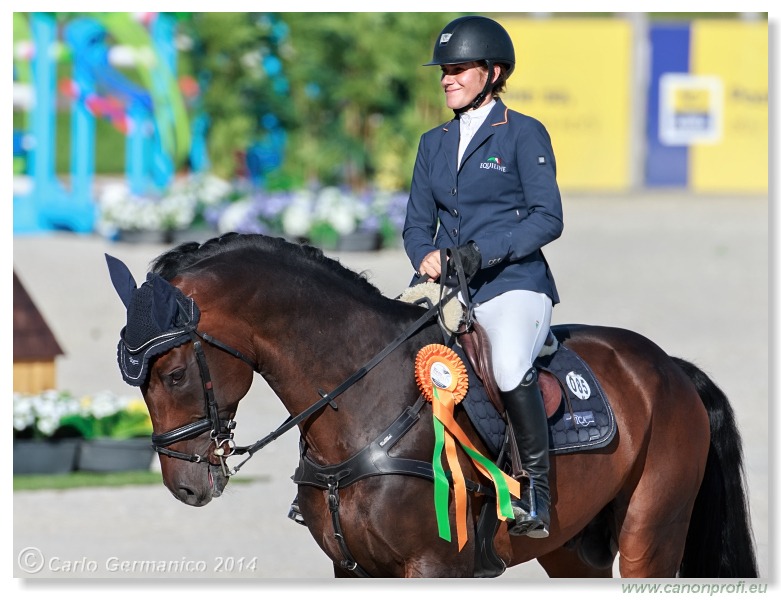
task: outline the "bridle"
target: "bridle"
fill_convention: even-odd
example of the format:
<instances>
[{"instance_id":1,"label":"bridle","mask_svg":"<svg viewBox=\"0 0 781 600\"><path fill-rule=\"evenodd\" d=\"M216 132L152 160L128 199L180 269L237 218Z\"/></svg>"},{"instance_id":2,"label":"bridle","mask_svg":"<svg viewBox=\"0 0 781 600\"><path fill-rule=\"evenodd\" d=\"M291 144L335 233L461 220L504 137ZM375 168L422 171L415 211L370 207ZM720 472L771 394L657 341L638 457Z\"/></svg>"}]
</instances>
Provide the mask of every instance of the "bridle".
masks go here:
<instances>
[{"instance_id":1,"label":"bridle","mask_svg":"<svg viewBox=\"0 0 781 600\"><path fill-rule=\"evenodd\" d=\"M223 473L227 476L232 475L225 462L226 458L236 453L237 447L233 438L236 422L231 419L220 419L219 408L214 392L214 388L202 344L201 339L245 362L258 372L257 365L245 355L207 334L196 331L189 331L188 335L193 343L205 401L207 417L161 434L153 434L151 438L154 450L159 454L195 463L204 462L204 456L196 453L188 454L172 450L167 447L178 442L191 439L208 432L214 447L212 453L219 458Z\"/></svg>"},{"instance_id":2,"label":"bridle","mask_svg":"<svg viewBox=\"0 0 781 600\"><path fill-rule=\"evenodd\" d=\"M171 444L193 438L208 431L214 446L212 453L219 458L223 473L227 477L235 475L244 464L258 451L287 431L328 405L337 409L335 399L360 379L435 316L441 308L438 304L433 304L414 322L369 361L329 393L319 392L321 398L298 415L288 417L278 428L249 446L237 446L233 438L236 421L221 419L208 367L202 346L201 339L243 361L252 367L258 373L258 366L246 356L208 334L192 330L188 334L193 342L200 373L205 400L207 417L161 434L152 434L152 445L156 452L170 457L196 463L204 462L205 456L196 453L188 454L168 449ZM234 468L229 468L225 461L229 456L247 454L246 458Z\"/></svg>"},{"instance_id":3,"label":"bridle","mask_svg":"<svg viewBox=\"0 0 781 600\"><path fill-rule=\"evenodd\" d=\"M440 278L440 298L438 303L428 302L428 309L413 323L376 355L329 393L318 391L320 399L297 415L288 417L278 428L249 446L237 446L233 438L236 422L231 419L220 419L219 409L201 340L241 360L250 366L254 372L259 372L258 365L242 353L208 334L188 328L182 337L188 337L192 340L199 369L206 408L206 417L161 434L152 434L153 449L159 454L195 463L203 462L209 458L197 453L188 454L168 449L170 445L197 437L208 431L214 447L212 454L218 457L224 477L229 477L236 474L243 465L259 450L327 405L337 409L335 399L360 379L440 312L445 301L461 290L463 297L469 298L460 258L455 251L452 255L455 261L459 286L445 292L445 277ZM234 468L229 468L226 461L229 456L248 454L246 458ZM441 257L445 265L447 249L441 249ZM467 314L467 328L471 317L471 309ZM445 329L443 319L440 317L440 325Z\"/></svg>"}]
</instances>

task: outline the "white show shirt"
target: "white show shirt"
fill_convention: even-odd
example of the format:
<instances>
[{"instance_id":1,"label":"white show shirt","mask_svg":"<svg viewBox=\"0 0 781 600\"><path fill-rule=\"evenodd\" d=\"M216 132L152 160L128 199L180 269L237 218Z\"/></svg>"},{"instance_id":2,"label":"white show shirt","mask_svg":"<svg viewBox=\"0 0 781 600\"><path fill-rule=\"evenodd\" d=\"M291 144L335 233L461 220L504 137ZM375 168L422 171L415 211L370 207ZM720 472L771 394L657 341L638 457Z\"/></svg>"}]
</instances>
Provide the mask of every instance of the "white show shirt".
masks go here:
<instances>
[{"instance_id":1,"label":"white show shirt","mask_svg":"<svg viewBox=\"0 0 781 600\"><path fill-rule=\"evenodd\" d=\"M458 168L460 168L463 155L469 143L490 112L497 100L493 99L490 102L476 109L464 112L459 115L460 133L458 155Z\"/></svg>"}]
</instances>

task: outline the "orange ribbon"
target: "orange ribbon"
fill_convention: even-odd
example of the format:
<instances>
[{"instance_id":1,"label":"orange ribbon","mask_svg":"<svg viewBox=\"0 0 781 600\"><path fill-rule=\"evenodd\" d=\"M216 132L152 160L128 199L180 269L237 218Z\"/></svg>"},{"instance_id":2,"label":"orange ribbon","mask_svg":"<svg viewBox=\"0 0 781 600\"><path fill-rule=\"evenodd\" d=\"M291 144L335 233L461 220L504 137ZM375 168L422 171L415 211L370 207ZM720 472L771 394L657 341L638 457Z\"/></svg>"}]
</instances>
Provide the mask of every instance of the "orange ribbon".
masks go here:
<instances>
[{"instance_id":1,"label":"orange ribbon","mask_svg":"<svg viewBox=\"0 0 781 600\"><path fill-rule=\"evenodd\" d=\"M494 467L490 469L485 464L492 464L481 455L455 420L454 413L455 406L465 397L468 386L468 377L465 366L458 356L452 349L440 344L431 344L420 350L416 359L416 380L425 398L432 403L436 432L438 420L445 428L444 449L452 474L455 503L457 536L460 551L467 542L467 496L465 480L458 458L456 440L460 443L478 469L488 478L494 482L499 497L500 489L506 487L515 498L520 498L520 483ZM444 526L442 513L446 508L440 497L438 502L435 489L435 497L440 525L440 536L449 540L449 526ZM497 502L498 516L502 521L513 516L502 512L501 502ZM434 465L440 464L435 447ZM496 479L500 477L504 479L502 486Z\"/></svg>"}]
</instances>

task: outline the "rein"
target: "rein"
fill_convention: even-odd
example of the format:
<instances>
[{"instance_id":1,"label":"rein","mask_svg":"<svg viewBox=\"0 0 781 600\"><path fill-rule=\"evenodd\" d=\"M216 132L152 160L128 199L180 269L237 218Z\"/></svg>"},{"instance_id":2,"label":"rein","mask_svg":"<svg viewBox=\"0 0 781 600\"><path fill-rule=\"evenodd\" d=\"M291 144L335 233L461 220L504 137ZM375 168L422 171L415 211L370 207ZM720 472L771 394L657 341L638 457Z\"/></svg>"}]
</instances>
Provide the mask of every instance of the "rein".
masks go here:
<instances>
[{"instance_id":1,"label":"rein","mask_svg":"<svg viewBox=\"0 0 781 600\"><path fill-rule=\"evenodd\" d=\"M197 463L204 460L202 455L177 452L166 448L171 444L200 435L208 431L215 446L212 453L218 457L225 477L233 476L258 451L328 405L336 409L336 398L357 382L427 323L436 317L444 334L457 334L446 326L442 310L444 303L460 292L461 300L467 304L465 331L470 327L473 316L460 255L454 251L452 256L459 285L446 292L445 273L440 278L439 302L427 300L428 308L422 315L372 358L329 393L319 391L321 398L296 416L290 416L272 432L248 446L237 446L233 438L236 421L221 419L201 339L219 349L250 365L255 372L259 372L259 366L240 352L210 335L193 328L187 332L193 342L202 383L207 412L207 417L151 438L156 452L170 457ZM294 477L296 482L324 487L329 491L328 504L336 538L343 555L342 567L362 577L370 576L354 559L346 543L339 518L339 489L358 479L371 475L387 473L400 473L434 479L431 464L421 461L402 459L388 456L387 451L415 422L424 402L421 396L413 407L409 407L375 442L344 463L323 468L307 460L302 450L301 463ZM248 455L232 469L228 467L226 460L230 455ZM469 482L472 490L492 496L490 490L479 484ZM447 263L447 249L441 249L442 265ZM362 468L368 457L374 469ZM394 441L383 451L389 439ZM488 523L494 532L495 527Z\"/></svg>"},{"instance_id":2,"label":"rein","mask_svg":"<svg viewBox=\"0 0 781 600\"><path fill-rule=\"evenodd\" d=\"M217 348L243 361L252 367L255 372L259 372L258 365L240 352L210 335L196 330L190 331L189 335L193 342L200 373L207 411L207 416L197 421L161 434L152 434L152 445L156 452L170 457L197 463L204 461L204 456L197 454L188 454L168 449L174 443L195 437L209 431L211 440L215 443L213 454L219 458L224 475L228 477L236 474L245 463L258 451L329 404L336 410L336 398L358 381L436 315L440 309L441 302L429 307L424 314L415 321L376 355L329 393L322 393L319 400L297 415L288 417L280 426L264 437L249 446L237 446L233 438L236 421L219 418L218 406L214 394L213 386L200 338ZM231 470L224 460L231 455L249 455Z\"/></svg>"},{"instance_id":3,"label":"rein","mask_svg":"<svg viewBox=\"0 0 781 600\"><path fill-rule=\"evenodd\" d=\"M438 305L434 305L370 360L328 394L321 394L321 399L294 417L289 417L276 429L250 446L236 448L234 454L249 454L245 459L229 472L233 476L256 452L275 440L283 434L329 404L335 409L336 407L335 399L364 376L404 342L417 332L423 325L432 319L439 309Z\"/></svg>"},{"instance_id":4,"label":"rein","mask_svg":"<svg viewBox=\"0 0 781 600\"><path fill-rule=\"evenodd\" d=\"M428 310L382 350L328 394L320 393L322 398L295 417L289 417L276 429L250 446L235 447L233 453L237 455L246 454L250 455L225 475L234 475L255 453L310 416L329 404L336 410L335 399L364 376L436 315L440 316L443 304L460 291L452 288L447 294L444 274L440 279L440 296L438 304L430 304ZM468 299L469 295L460 256L454 251L451 255L455 260L457 277L462 298ZM204 334L204 339L246 361L245 357L209 336L208 340ZM447 249L441 249L441 259L443 265L447 263ZM466 328L470 327L472 316L468 309ZM456 333L445 328L444 319L440 318L440 326L451 334ZM429 277L425 276L419 282L425 281ZM472 306L468 301L467 306Z\"/></svg>"}]
</instances>

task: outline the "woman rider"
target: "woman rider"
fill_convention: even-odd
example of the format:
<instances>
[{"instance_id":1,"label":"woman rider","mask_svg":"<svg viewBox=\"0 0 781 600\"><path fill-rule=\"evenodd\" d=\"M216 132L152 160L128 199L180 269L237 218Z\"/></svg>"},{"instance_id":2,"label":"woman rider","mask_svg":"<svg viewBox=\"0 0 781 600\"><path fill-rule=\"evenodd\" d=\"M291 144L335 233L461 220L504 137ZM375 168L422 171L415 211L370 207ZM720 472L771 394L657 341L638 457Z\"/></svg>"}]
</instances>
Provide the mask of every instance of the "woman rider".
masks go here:
<instances>
[{"instance_id":1,"label":"woman rider","mask_svg":"<svg viewBox=\"0 0 781 600\"><path fill-rule=\"evenodd\" d=\"M463 260L475 317L490 339L494 373L517 444L523 467L531 478L513 507L515 518L509 532L536 538L548 537L550 524L549 460L547 419L533 363L548 336L553 305L559 301L555 283L541 248L561 235L563 227L562 207L551 140L544 126L537 120L507 108L499 97L516 64L512 39L500 24L482 16L467 16L453 20L441 32L434 45L432 60L424 65L441 67L441 86L454 118L422 135L414 168L403 236L405 250L418 275L438 279L448 267L441 264L440 248L454 249Z\"/></svg>"}]
</instances>

